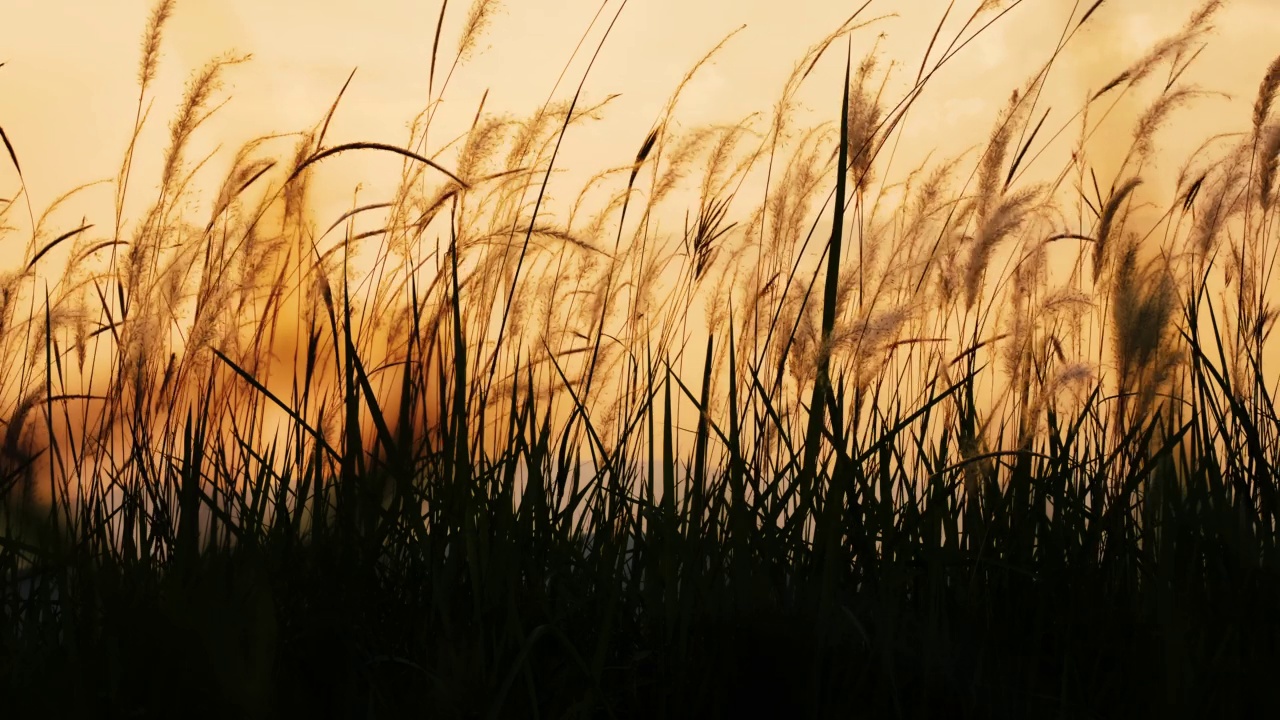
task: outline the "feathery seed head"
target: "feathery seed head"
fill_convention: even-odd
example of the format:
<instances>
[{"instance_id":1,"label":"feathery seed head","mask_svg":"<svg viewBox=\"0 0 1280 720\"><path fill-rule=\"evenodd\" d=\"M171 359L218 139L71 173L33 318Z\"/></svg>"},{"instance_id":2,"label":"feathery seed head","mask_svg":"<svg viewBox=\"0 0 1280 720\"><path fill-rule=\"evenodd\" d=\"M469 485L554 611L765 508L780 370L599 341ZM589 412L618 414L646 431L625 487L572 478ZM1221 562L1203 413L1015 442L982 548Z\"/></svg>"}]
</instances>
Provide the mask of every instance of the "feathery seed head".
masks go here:
<instances>
[{"instance_id":1,"label":"feathery seed head","mask_svg":"<svg viewBox=\"0 0 1280 720\"><path fill-rule=\"evenodd\" d=\"M1143 181L1137 177L1132 177L1120 185L1109 198L1100 215L1098 234L1094 243L1093 266L1094 278L1098 277L1105 264L1110 237L1118 215L1126 200L1129 196Z\"/></svg>"},{"instance_id":2,"label":"feathery seed head","mask_svg":"<svg viewBox=\"0 0 1280 720\"><path fill-rule=\"evenodd\" d=\"M457 57L461 60L469 59L479 38L483 33L499 6L499 2L495 0L475 0L472 5L467 16L459 42Z\"/></svg>"},{"instance_id":3,"label":"feathery seed head","mask_svg":"<svg viewBox=\"0 0 1280 720\"><path fill-rule=\"evenodd\" d=\"M152 9L144 35L142 44L143 50L140 62L138 78L140 87L144 92L155 76L159 60L159 49L163 33L163 29L173 11L175 4L175 0L159 0Z\"/></svg>"},{"instance_id":4,"label":"feathery seed head","mask_svg":"<svg viewBox=\"0 0 1280 720\"><path fill-rule=\"evenodd\" d=\"M1280 88L1280 55L1270 65L1260 84L1259 91L1255 103L1253 117L1253 126L1255 135L1260 135L1269 117L1277 92Z\"/></svg>"},{"instance_id":5,"label":"feathery seed head","mask_svg":"<svg viewBox=\"0 0 1280 720\"><path fill-rule=\"evenodd\" d=\"M1266 210L1270 209L1274 200L1277 171L1280 167L1280 122L1269 124L1263 131L1259 151L1261 156L1260 171L1260 198L1262 207Z\"/></svg>"}]
</instances>

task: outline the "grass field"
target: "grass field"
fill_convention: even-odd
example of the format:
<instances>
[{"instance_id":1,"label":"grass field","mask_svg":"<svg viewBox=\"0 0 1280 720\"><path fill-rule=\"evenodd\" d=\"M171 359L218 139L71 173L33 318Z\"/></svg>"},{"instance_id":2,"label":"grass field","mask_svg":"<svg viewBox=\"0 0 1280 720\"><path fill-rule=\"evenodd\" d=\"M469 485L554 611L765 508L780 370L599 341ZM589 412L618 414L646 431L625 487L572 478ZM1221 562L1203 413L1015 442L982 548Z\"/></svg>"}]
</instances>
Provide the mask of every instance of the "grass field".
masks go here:
<instances>
[{"instance_id":1,"label":"grass field","mask_svg":"<svg viewBox=\"0 0 1280 720\"><path fill-rule=\"evenodd\" d=\"M934 75L1019 2L985 2L935 35L926 57L891 68L873 49L865 6L798 60L774 107L736 124L679 130L673 118L684 83L626 167L604 168L576 193L554 182L561 139L610 109L580 91L518 119L475 110L471 130L457 139L429 133L439 103L423 109L405 143L330 143L326 130L343 97L284 155L248 142L195 215L203 158L187 157L191 139L220 104L229 55L197 71L171 121L156 193L130 184L136 141L112 181L116 215L58 227L53 211L75 204L79 188L39 215L24 198L21 148L3 138L19 186L0 188L0 244L23 259L0 283L0 492L0 701L9 717L1243 717L1277 705L1272 684L1280 667L1280 549L1277 545L1280 421L1275 413L1273 272L1280 241L1280 60L1258 71L1259 92L1231 135L1213 136L1182 165L1156 164L1160 135L1201 92L1181 79L1206 41L1220 3L1210 2L1138 62L1050 122L1039 98L1060 56L1103 3L1084 2L973 153L889 174L896 142ZM333 212L308 206L307 184L335 155L385 153L404 160L398 191ZM1118 102L1143 101L1114 177L1099 177L1088 140ZM794 123L798 95L818 62L847 67L844 83L827 91L830 121L808 128ZM172 0L160 0L143 35L135 142L143 127ZM480 0L463 12L459 58L472 52L496 3ZM432 57L432 99L443 96L454 58ZM884 90L889 73L911 88L899 97ZM124 216L141 195L148 212Z\"/></svg>"}]
</instances>

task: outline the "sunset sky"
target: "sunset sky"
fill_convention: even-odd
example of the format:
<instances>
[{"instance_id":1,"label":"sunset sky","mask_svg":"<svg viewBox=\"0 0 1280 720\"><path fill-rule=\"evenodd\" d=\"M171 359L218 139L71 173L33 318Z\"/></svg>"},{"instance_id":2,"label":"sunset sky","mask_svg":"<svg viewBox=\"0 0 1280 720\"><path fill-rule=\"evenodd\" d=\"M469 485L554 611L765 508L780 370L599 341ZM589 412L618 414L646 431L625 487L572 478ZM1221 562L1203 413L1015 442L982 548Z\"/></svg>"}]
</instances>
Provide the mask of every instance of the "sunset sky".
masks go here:
<instances>
[{"instance_id":1,"label":"sunset sky","mask_svg":"<svg viewBox=\"0 0 1280 720\"><path fill-rule=\"evenodd\" d=\"M239 143L257 134L303 130L320 119L351 68L359 68L330 135L336 140L405 141L407 123L424 104L432 36L440 5L420 0L375 0L364 4L331 0L180 0L165 39L155 105L141 154L155 162L163 148L163 134L187 76L212 57L227 51L253 54L251 63L231 69L226 78L232 99L202 131L197 148L224 147L223 168ZM684 126L738 119L751 112L769 110L796 59L856 9L855 3L822 1L783 3L762 0L632 0L624 10L585 87L589 99L621 92L603 124L574 132L565 150L566 166L589 171L629 161L678 80L695 61L731 31L746 26L693 82L676 115ZM136 102L139 42L152 2L143 0L101 3L78 0L9 0L0 32L0 122L17 148L36 212L74 185L113 175L123 153ZM1071 12L1091 4L1072 0L1025 0L940 76L906 127L904 162L929 150L948 155L982 143L1003 101L1047 55ZM468 124L485 89L488 110L530 114L547 98L572 50L601 5L595 0L524 0L503 3L471 61L460 67L446 93L439 126L456 130ZM1180 26L1199 0L1110 0L1070 48L1054 86L1060 123L1076 111L1084 89L1099 86L1164 35ZM1280 26L1280 5L1266 0L1235 0L1219 18L1217 35L1198 62L1192 78L1210 89L1236 94L1234 104L1208 97L1193 113L1204 122L1180 123L1178 132L1210 125L1215 130L1242 130L1261 73L1280 48L1265 29ZM878 0L863 13L866 18L892 15L853 35L856 58L880 40L884 58L900 61L896 87L913 78L930 35L947 4L945 0ZM344 159L343 171L319 178L317 198L348 201L356 181L374 187L397 174L385 158ZM816 69L802 98L816 121L834 117L843 44ZM450 3L440 56L449 62L469 3ZM569 98L584 67L579 57L555 94ZM959 2L942 39L949 38L976 2ZM608 2L586 45L592 49L618 3ZM1198 132L1164 140L1194 147L1205 134ZM0 171L7 196L17 180L8 167Z\"/></svg>"},{"instance_id":2,"label":"sunset sky","mask_svg":"<svg viewBox=\"0 0 1280 720\"><path fill-rule=\"evenodd\" d=\"M950 703L970 714L1110 715L1125 707L1228 711L1265 700L1277 658L1276 398L1280 390L1280 81L1254 102L1280 51L1280 0L1222 0L1209 32L1189 43L1188 20L1216 0L178 0L160 41L158 70L140 98L141 43L158 0L0 0L0 661L0 708L82 704L106 715L216 717L433 708L444 714L677 714L752 715L763 707L926 713ZM190 141L174 126L191 79L231 57ZM487 1L498 7L468 54L458 48L469 11ZM810 64L805 55L854 17L859 25ZM877 68L849 94L845 73L872 56ZM321 143L311 136L351 77ZM428 137L409 128L433 107ZM955 58L919 85L950 48ZM804 72L789 105L783 86Z\"/></svg>"},{"instance_id":3,"label":"sunset sky","mask_svg":"<svg viewBox=\"0 0 1280 720\"><path fill-rule=\"evenodd\" d=\"M252 54L251 62L228 68L219 100L230 99L197 133L187 153L188 164L218 149L195 183L198 194L209 203L242 142L261 135L305 131L320 121L353 67L358 69L327 136L327 144L365 140L404 146L410 121L426 105L432 38L441 9L438 0L180 0L165 31L147 128L140 139L124 221L136 220L153 203L168 131L187 79L209 60L225 53ZM600 122L572 127L557 163L571 192L597 171L629 164L686 71L722 39L741 28L687 88L675 113L676 131L772 111L787 77L808 48L835 30L862 2L747 0L632 0L625 5L584 87L584 104L619 93ZM32 215L38 217L57 197L79 185L116 176L134 120L140 44L153 0L9 0L0 31L0 120L22 163ZM443 95L426 154L432 155L470 125L486 90L485 111L528 117L548 100L570 99L604 30L621 6L619 0L508 0L500 5L470 58L458 67ZM878 182L897 182L928 157L935 161L983 147L1006 100L1049 58L1062 33L1094 3L1083 0L1022 0L985 32L935 77L906 120L891 151L891 164L877 166ZM1156 138L1156 167L1144 169L1145 182L1134 197L1153 222L1171 201L1174 179L1186 156L1212 134L1247 130L1258 82L1280 48L1280 4L1269 0L1234 0L1217 16L1215 33L1184 81L1231 97L1208 94L1176 114ZM1035 113L1051 109L1042 140L1066 128L1035 166L1050 177L1060 172L1079 134L1076 115L1088 90L1099 88L1186 22L1204 0L1107 0L1061 55ZM949 0L875 0L858 16L868 24L851 35L854 62L878 49L882 71L895 63L885 90L890 107L906 94ZM363 203L387 200L399 181L400 158L364 152L326 161L310 183L314 223L325 227L350 207L357 186ZM1129 147L1133 119L1157 93L1168 69L1162 67L1141 89L1112 109L1086 152L1102 183L1113 181L1115 168ZM801 126L837 120L846 45L841 40L812 71L798 97ZM112 186L102 183L54 214L48 233L64 231L88 221L100 232L112 224ZM439 55L436 95L453 59L470 2L453 0L447 7ZM25 206L4 218L17 231L0 238L0 271L14 269L31 234ZM930 57L933 62L981 1L957 0ZM0 161L0 197L15 197L21 185L9 163ZM733 217L740 220L760 198L751 193ZM287 138L271 149L286 158L295 144ZM565 209L553 203L542 211L561 218ZM960 174L967 176L978 156L974 152Z\"/></svg>"},{"instance_id":4,"label":"sunset sky","mask_svg":"<svg viewBox=\"0 0 1280 720\"><path fill-rule=\"evenodd\" d=\"M547 101L571 99L610 19L619 17L584 85L583 106L619 93L599 122L572 127L556 162L569 189L541 211L560 220L580 184L598 171L629 165L685 73L725 37L737 32L688 86L674 114L676 131L772 113L785 81L807 49L839 27L863 2L748 0L592 0L509 0L502 2L471 55L444 85L470 1L450 0L445 17L434 95L444 92L425 155L432 156L471 125L483 95L487 113L529 117ZM223 53L252 54L251 61L228 68L214 103L228 100L197 133L185 156L189 165L216 149L194 186L208 204L242 143L261 135L304 132L319 123L353 68L357 71L328 132L326 144L360 141L406 146L409 122L428 104L428 72L441 0L180 0L162 39L159 73L148 97L150 112L131 173L124 233L154 202L169 126L190 75ZM21 161L26 194L1 221L0 271L12 278L31 236L30 221L71 188L117 176L138 107L139 48L153 0L9 0L0 12L0 123ZM936 162L984 147L1007 100L1052 56L1055 44L1095 0L1007 0L996 5L1012 8L933 79L876 165L876 184L896 184L928 158ZM1280 50L1280 1L1228 0L1202 53L1182 80L1206 91L1190 108L1178 108L1156 136L1154 166L1145 167L1127 227L1153 228L1173 201L1174 181L1187 155L1214 134L1248 132L1258 82ZM1062 170L1079 135L1078 113L1085 98L1179 29L1204 0L1106 0L1058 59L1034 115L1050 114L1031 156L1053 137L1044 158L1029 158L1044 180ZM888 108L906 96L950 0L872 0L859 17L867 24L851 35L853 61L878 51ZM390 200L400 178L401 159L384 154L356 153L326 161L310 180L312 222L323 228L351 208L357 186L362 204ZM1134 118L1157 96L1168 71L1165 64L1140 88L1113 107L1108 97L1090 112L1106 118L1084 153L1105 189L1130 146ZM798 97L796 126L837 121L846 44L842 39L814 67ZM95 240L111 237L113 188L106 182L75 198L53 217L44 239L91 222ZM680 331L695 349L678 355L679 372L700 367L704 323L711 326L711 290L680 308ZM956 0L929 58L932 65L982 0ZM7 159L0 155L0 198L17 198L23 186ZM763 199L749 184L730 221L742 221ZM680 224L686 206L678 195L664 211L681 215L654 221L665 231ZM1051 271L1074 267L1080 245L1071 245ZM980 153L971 152L956 176L969 178ZM295 143L287 138L271 149L286 161ZM283 330L273 341L297 346L297 335ZM38 270L58 280L52 254ZM208 210L196 208L186 217L203 225ZM37 293L40 278L24 286Z\"/></svg>"}]
</instances>

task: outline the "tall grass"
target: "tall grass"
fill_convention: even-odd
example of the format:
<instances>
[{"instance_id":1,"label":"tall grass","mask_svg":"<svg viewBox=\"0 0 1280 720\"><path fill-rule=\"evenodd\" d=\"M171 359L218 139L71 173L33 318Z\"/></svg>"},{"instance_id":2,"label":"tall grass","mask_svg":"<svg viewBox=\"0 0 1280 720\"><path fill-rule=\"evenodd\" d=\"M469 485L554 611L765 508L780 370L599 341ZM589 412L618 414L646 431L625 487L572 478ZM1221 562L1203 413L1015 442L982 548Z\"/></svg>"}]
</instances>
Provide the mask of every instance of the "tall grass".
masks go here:
<instances>
[{"instance_id":1,"label":"tall grass","mask_svg":"<svg viewBox=\"0 0 1280 720\"><path fill-rule=\"evenodd\" d=\"M1244 133L1208 143L1188 163L1162 216L1138 212L1158 130L1193 92L1179 83L1220 4L1211 2L1055 129L1039 98L1062 54L1102 3L1079 7L1045 63L1011 99L977 158L946 159L890 180L892 149L937 73L1016 3L983 2L951 36L948 9L907 93L892 99L875 51L855 65L851 47L872 20L865 5L799 60L770 115L679 133L672 120L684 87L720 45L688 73L628 165L601 170L559 216L550 214L561 139L609 109L582 90L523 119L476 113L469 131L450 142L429 131L453 74L432 51L432 99L404 142L329 143L327 128L343 94L289 155L265 154L278 137L251 141L237 153L205 219L187 217L201 164L185 155L237 57L217 58L194 76L172 124L159 190L136 221L124 215L170 1L158 3L144 35L136 127L117 179L114 219L53 230L53 208L33 222L22 263L0 283L3 514L0 667L9 708L65 715L567 717L803 716L952 717L1237 716L1270 700L1280 634L1276 499L1277 419L1263 361L1271 332L1280 118L1273 106L1280 60L1267 71ZM354 152L393 153L405 160L397 192L325 218L308 205L307 184L331 156ZM1093 118L1126 95L1148 99L1116 178L1097 178L1087 152ZM833 62L848 47L836 123L793 128L799 93L818 62ZM464 62L494 8L481 0L468 13L457 56ZM1060 169L1031 167L1078 124L1078 149ZM671 206L691 199L682 228L670 231ZM67 250L66 270L43 272L55 250ZM1171 81L1152 90L1145 81L1163 67ZM6 153L21 182L17 149L5 136ZM22 191L0 213L22 214Z\"/></svg>"}]
</instances>

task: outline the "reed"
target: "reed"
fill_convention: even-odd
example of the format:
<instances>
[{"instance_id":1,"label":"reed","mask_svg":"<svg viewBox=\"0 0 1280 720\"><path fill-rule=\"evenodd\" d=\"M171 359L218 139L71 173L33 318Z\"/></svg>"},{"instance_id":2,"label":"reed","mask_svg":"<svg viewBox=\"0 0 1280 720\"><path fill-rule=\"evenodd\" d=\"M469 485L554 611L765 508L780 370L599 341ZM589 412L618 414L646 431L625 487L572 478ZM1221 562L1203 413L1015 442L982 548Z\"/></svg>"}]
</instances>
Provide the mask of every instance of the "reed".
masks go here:
<instances>
[{"instance_id":1,"label":"reed","mask_svg":"<svg viewBox=\"0 0 1280 720\"><path fill-rule=\"evenodd\" d=\"M470 130L449 142L430 129L453 72L440 81L404 143L332 143L326 130L343 97L288 151L267 136L244 145L215 189L208 219L185 217L204 164L184 152L220 98L219 77L242 58L217 58L195 75L173 120L159 188L138 221L124 219L126 191L172 0L161 1L143 34L138 118L116 184L115 226L34 222L20 268L0 280L0 371L0 680L12 712L151 716L752 717L1234 716L1275 704L1269 688L1280 663L1280 511L1274 482L1280 430L1263 362L1274 323L1275 63L1242 126L1158 217L1132 211L1143 182L1157 176L1152 139L1193 92L1158 87L1115 177L1099 182L1081 152L1064 168L1038 168L1039 90L1064 59L1066 41L1009 101L978 158L943 158L902 173L890 163L891 147L937 73L1016 3L983 2L952 37L939 29L906 95L892 98L875 49L855 64L851 48L874 22L865 5L802 57L771 110L724 126L680 130L673 121L682 89L723 43L686 75L627 165L602 169L579 189L556 184L561 139L607 113L609 101L578 94L518 119L469 108ZM307 182L337 153L391 153L404 161L395 193L331 212L311 206ZM1140 94L1155 70L1184 71L1220 3L1211 2L1087 104ZM842 88L818 88L836 121L798 129L795 108L811 70L847 43ZM474 49L498 3L478 0L460 21L456 68ZM49 251L70 243L66 267L48 272ZM1106 15L1082 6L1063 34ZM1068 278L1050 270L1050 254L1067 258Z\"/></svg>"}]
</instances>

